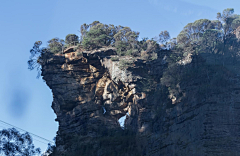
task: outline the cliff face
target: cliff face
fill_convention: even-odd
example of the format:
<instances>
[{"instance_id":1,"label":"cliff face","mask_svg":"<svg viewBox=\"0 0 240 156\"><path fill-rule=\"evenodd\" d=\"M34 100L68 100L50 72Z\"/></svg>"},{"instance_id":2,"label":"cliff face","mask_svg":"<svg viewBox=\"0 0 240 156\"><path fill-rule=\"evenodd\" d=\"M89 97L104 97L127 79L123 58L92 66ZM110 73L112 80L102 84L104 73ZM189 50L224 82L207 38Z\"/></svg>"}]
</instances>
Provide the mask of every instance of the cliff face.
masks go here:
<instances>
[{"instance_id":1,"label":"cliff face","mask_svg":"<svg viewBox=\"0 0 240 156\"><path fill-rule=\"evenodd\" d=\"M240 88L239 79L232 74L227 74L220 83L226 82L225 86L216 82L216 88L208 88L212 78L217 71L206 70L195 79L183 79L172 88L170 84L161 82L164 80L169 81L174 78L174 73L166 75L166 71L170 70L166 62L167 53L163 52L158 54L158 59L148 62L129 57L121 57L119 61L112 61L111 57L116 57L116 53L114 48L103 48L95 51L86 51L80 54L74 52L62 55L56 55L49 58L42 66L42 75L47 84L51 88L53 95L53 100L52 107L57 116L57 120L59 124L56 140L57 150L56 148L55 155L133 155L170 155L237 155L240 151L239 147L240 143L239 138L240 96L239 98ZM184 73L189 70L193 69L198 70L200 65L205 64L204 59L197 57L190 60L187 65L178 65L183 67L179 72ZM118 119L126 115L124 130L121 128ZM124 61L131 62L131 66L127 67L123 66ZM208 93L202 96L201 92Z\"/></svg>"}]
</instances>

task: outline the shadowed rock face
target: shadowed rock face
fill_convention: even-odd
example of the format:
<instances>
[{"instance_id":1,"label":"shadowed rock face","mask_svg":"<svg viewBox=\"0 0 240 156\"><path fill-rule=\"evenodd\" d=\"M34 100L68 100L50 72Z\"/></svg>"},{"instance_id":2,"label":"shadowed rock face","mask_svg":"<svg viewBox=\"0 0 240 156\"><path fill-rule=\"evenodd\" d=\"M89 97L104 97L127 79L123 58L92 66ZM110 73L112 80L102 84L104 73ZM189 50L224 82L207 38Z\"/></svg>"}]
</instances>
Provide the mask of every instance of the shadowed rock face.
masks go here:
<instances>
[{"instance_id":1,"label":"shadowed rock face","mask_svg":"<svg viewBox=\"0 0 240 156\"><path fill-rule=\"evenodd\" d=\"M178 91L178 95L169 92L168 86L163 86L160 81L164 73L167 69L167 64L163 60L168 55L164 52L160 53L157 60L146 62L139 60L135 60L132 66L126 69L119 68L119 61L112 61L111 57L117 54L113 48L104 48L94 51L85 51L81 57L74 53L70 53L63 55L53 56L42 65L42 75L47 84L51 88L53 95L52 107L57 116L57 120L59 124L56 140L57 149L55 155L69 155L73 151L77 151L83 155L135 155L167 155L237 155L240 151L239 131L240 127L239 123L240 115L240 99L239 95L240 91L239 79L233 76L228 78L235 85L230 85L219 92L210 91L207 96L201 97L198 91L205 79L200 77L196 79L177 84ZM191 59L183 70L198 69L197 66L205 63L200 57ZM118 120L127 113L129 113L125 121L125 130L121 130ZM125 135L124 131L131 131Z\"/></svg>"}]
</instances>

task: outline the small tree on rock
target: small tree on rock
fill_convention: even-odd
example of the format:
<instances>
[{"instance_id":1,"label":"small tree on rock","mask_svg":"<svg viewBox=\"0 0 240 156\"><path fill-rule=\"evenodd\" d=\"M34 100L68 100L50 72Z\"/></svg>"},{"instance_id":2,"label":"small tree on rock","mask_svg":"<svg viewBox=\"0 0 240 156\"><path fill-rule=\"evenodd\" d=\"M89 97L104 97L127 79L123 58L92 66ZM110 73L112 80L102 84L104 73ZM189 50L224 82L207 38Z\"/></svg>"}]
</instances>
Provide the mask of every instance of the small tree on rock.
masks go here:
<instances>
[{"instance_id":1,"label":"small tree on rock","mask_svg":"<svg viewBox=\"0 0 240 156\"><path fill-rule=\"evenodd\" d=\"M165 30L166 31L161 31L159 35L159 42L164 45L166 46L168 41L170 38L170 33L169 32Z\"/></svg>"},{"instance_id":2,"label":"small tree on rock","mask_svg":"<svg viewBox=\"0 0 240 156\"><path fill-rule=\"evenodd\" d=\"M61 52L64 45L64 40L58 38L54 38L48 41L48 48L51 50L49 51L53 53L57 53Z\"/></svg>"},{"instance_id":3,"label":"small tree on rock","mask_svg":"<svg viewBox=\"0 0 240 156\"><path fill-rule=\"evenodd\" d=\"M77 35L73 34L68 34L65 39L65 42L66 44L75 45L79 42L79 37Z\"/></svg>"}]
</instances>

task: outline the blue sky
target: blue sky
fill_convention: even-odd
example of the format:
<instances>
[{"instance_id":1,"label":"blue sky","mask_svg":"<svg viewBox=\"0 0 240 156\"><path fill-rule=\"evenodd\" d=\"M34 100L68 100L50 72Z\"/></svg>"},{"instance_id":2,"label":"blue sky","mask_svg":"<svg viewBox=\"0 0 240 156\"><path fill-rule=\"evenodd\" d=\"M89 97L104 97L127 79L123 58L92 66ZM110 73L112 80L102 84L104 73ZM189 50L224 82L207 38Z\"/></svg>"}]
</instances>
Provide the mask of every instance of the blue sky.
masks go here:
<instances>
[{"instance_id":1,"label":"blue sky","mask_svg":"<svg viewBox=\"0 0 240 156\"><path fill-rule=\"evenodd\" d=\"M51 108L52 96L51 90L47 86L41 79L36 79L37 72L27 70L27 61L30 55L29 51L32 47L34 42L40 40L46 45L46 42L52 38L57 37L64 39L67 34L72 33L79 35L80 25L84 23L90 23L96 20L106 24L110 24L128 26L134 30L140 32L140 38L147 37L151 38L157 36L162 30L169 30L171 37L176 37L186 24L202 18L215 19L216 13L221 11L226 8L235 8L235 13L240 14L239 8L240 4L240 0L233 0L229 1L223 0L133 0L43 0L39 1L31 0L16 0L6 1L2 0L0 7L0 52L1 56L0 67L1 74L0 79L0 120L7 122L43 137L51 140L55 137L58 125L54 120L56 117ZM47 145L34 140L35 145L42 148L43 151ZM10 127L0 123L0 128L7 128Z\"/></svg>"}]
</instances>

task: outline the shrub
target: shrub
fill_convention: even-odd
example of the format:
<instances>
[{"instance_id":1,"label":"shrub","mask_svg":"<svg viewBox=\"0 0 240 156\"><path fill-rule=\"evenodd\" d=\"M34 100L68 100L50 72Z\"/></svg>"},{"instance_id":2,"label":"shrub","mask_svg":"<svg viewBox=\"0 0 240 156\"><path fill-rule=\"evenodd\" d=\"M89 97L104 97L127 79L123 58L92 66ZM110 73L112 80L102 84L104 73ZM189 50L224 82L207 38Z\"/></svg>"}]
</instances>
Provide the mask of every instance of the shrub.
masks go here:
<instances>
[{"instance_id":1,"label":"shrub","mask_svg":"<svg viewBox=\"0 0 240 156\"><path fill-rule=\"evenodd\" d=\"M111 60L114 61L119 61L119 58L117 57L112 57Z\"/></svg>"},{"instance_id":2,"label":"shrub","mask_svg":"<svg viewBox=\"0 0 240 156\"><path fill-rule=\"evenodd\" d=\"M124 55L124 51L126 51L127 47L127 43L122 41L117 41L115 44L116 50L117 48L117 53L119 56Z\"/></svg>"},{"instance_id":3,"label":"shrub","mask_svg":"<svg viewBox=\"0 0 240 156\"><path fill-rule=\"evenodd\" d=\"M125 54L126 55L130 56L131 54L132 56L133 50L131 49L129 50L127 50Z\"/></svg>"},{"instance_id":4,"label":"shrub","mask_svg":"<svg viewBox=\"0 0 240 156\"><path fill-rule=\"evenodd\" d=\"M152 53L151 56L151 60L156 60L158 57L157 53Z\"/></svg>"},{"instance_id":5,"label":"shrub","mask_svg":"<svg viewBox=\"0 0 240 156\"><path fill-rule=\"evenodd\" d=\"M124 69L128 68L129 67L133 64L133 60L120 60L119 63L119 68L123 70Z\"/></svg>"}]
</instances>

